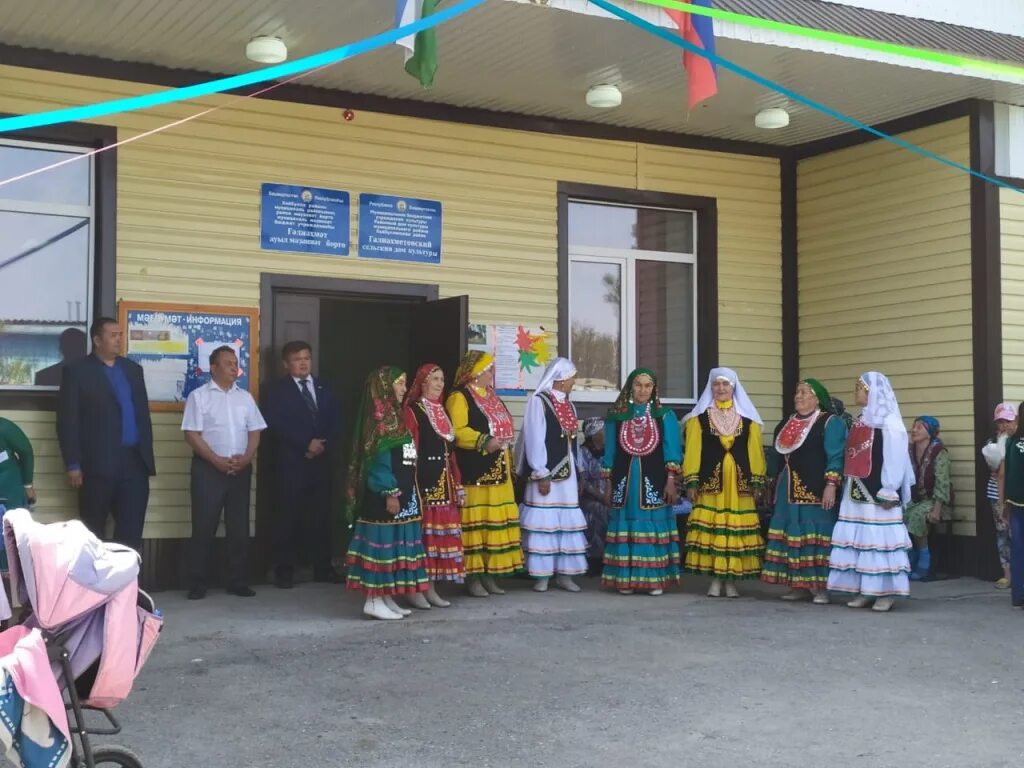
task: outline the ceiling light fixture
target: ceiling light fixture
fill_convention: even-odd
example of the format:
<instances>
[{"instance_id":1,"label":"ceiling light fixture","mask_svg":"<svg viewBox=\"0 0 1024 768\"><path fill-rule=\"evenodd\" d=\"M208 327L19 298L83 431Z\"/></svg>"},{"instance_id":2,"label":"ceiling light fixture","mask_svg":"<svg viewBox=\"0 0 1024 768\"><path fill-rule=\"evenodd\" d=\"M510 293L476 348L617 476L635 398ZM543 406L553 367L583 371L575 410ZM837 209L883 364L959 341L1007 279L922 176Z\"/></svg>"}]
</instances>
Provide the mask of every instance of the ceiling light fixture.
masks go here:
<instances>
[{"instance_id":1,"label":"ceiling light fixture","mask_svg":"<svg viewBox=\"0 0 1024 768\"><path fill-rule=\"evenodd\" d=\"M586 102L588 106L595 108L604 109L617 107L621 105L622 101L622 96L621 92L617 86L612 84L599 84L589 88L586 94Z\"/></svg>"},{"instance_id":2,"label":"ceiling light fixture","mask_svg":"<svg viewBox=\"0 0 1024 768\"><path fill-rule=\"evenodd\" d=\"M287 59L288 52L285 44L279 37L267 36L255 36L246 44L246 57L252 61L263 64L275 64L283 62Z\"/></svg>"},{"instance_id":3,"label":"ceiling light fixture","mask_svg":"<svg viewBox=\"0 0 1024 768\"><path fill-rule=\"evenodd\" d=\"M789 114L785 109L779 108L769 108L760 111L756 115L754 121L755 126L761 129L772 130L784 128L788 126L790 122L790 118Z\"/></svg>"}]
</instances>

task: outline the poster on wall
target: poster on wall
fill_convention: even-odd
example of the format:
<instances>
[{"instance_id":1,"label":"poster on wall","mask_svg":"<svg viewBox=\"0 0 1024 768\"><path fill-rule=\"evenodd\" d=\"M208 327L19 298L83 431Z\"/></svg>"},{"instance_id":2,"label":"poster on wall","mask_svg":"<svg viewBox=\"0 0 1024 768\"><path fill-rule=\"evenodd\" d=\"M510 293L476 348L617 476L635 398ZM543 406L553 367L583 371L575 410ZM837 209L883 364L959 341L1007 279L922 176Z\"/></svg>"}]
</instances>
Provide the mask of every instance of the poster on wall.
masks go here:
<instances>
[{"instance_id":1,"label":"poster on wall","mask_svg":"<svg viewBox=\"0 0 1024 768\"><path fill-rule=\"evenodd\" d=\"M488 352L495 357L495 388L502 394L516 395L534 389L539 382L545 367L553 358L550 343L553 334L542 327L532 328L519 325L502 325L470 324L468 331L468 348Z\"/></svg>"},{"instance_id":2,"label":"poster on wall","mask_svg":"<svg viewBox=\"0 0 1024 768\"><path fill-rule=\"evenodd\" d=\"M436 201L371 194L359 194L359 256L363 257L432 264L441 264L442 208L440 201Z\"/></svg>"},{"instance_id":3,"label":"poster on wall","mask_svg":"<svg viewBox=\"0 0 1024 768\"><path fill-rule=\"evenodd\" d=\"M189 393L210 380L209 357L214 350L222 346L229 346L235 351L239 361L238 385L257 397L258 367L258 352L255 345L258 331L258 309L146 302L122 302L119 307L119 319L125 338L124 355L142 367L152 411L169 411L182 410Z\"/></svg>"},{"instance_id":4,"label":"poster on wall","mask_svg":"<svg viewBox=\"0 0 1024 768\"><path fill-rule=\"evenodd\" d=\"M350 194L345 191L264 182L261 186L260 221L260 244L262 249L268 250L348 256L350 239Z\"/></svg>"}]
</instances>

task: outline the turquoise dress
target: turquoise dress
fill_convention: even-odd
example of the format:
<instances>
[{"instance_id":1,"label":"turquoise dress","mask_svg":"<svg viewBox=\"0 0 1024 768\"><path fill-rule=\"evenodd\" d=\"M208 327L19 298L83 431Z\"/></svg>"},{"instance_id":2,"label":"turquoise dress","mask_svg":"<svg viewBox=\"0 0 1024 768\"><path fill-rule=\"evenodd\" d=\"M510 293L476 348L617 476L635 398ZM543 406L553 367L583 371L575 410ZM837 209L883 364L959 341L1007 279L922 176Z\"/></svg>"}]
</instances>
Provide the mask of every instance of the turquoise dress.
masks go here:
<instances>
[{"instance_id":1,"label":"turquoise dress","mask_svg":"<svg viewBox=\"0 0 1024 768\"><path fill-rule=\"evenodd\" d=\"M837 519L841 497L841 488L838 484L842 476L847 429L841 417L827 415L823 431L817 439L812 433L794 454L805 451L823 452L826 477L837 483L836 502L831 510L824 510L819 503L793 503L790 485L793 479L785 456L778 456L778 481L773 515L769 526L768 539L761 578L764 582L789 586L793 589L825 590L828 580L832 535Z\"/></svg>"},{"instance_id":2,"label":"turquoise dress","mask_svg":"<svg viewBox=\"0 0 1024 768\"><path fill-rule=\"evenodd\" d=\"M614 589L652 590L665 588L680 581L680 550L677 523L672 508L666 504L646 508L641 502L641 457L633 456L630 460L627 486L622 506L611 505L605 549L602 585ZM682 442L678 419L671 410L661 416L663 461L678 473L682 460ZM628 422L605 419L605 449L603 467L609 473L615 465L618 452L622 450L619 444L619 429ZM642 416L646 406L632 404L632 416Z\"/></svg>"}]
</instances>

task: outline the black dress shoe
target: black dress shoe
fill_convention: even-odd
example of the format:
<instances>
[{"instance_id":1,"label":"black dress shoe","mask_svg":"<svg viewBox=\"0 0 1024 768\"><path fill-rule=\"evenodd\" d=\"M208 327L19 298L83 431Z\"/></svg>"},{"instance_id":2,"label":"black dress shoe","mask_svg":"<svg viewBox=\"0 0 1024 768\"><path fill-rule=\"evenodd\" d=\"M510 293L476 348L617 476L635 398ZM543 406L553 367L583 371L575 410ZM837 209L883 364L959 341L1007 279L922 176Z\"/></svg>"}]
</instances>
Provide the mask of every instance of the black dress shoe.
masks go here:
<instances>
[{"instance_id":1,"label":"black dress shoe","mask_svg":"<svg viewBox=\"0 0 1024 768\"><path fill-rule=\"evenodd\" d=\"M331 567L324 569L314 569L313 580L320 583L341 584L345 583L345 578Z\"/></svg>"},{"instance_id":2,"label":"black dress shoe","mask_svg":"<svg viewBox=\"0 0 1024 768\"><path fill-rule=\"evenodd\" d=\"M275 573L274 582L276 587L280 589L291 589L294 587L293 572L291 568L285 568L284 567L275 569Z\"/></svg>"},{"instance_id":3,"label":"black dress shoe","mask_svg":"<svg viewBox=\"0 0 1024 768\"><path fill-rule=\"evenodd\" d=\"M193 587L188 591L186 596L188 600L200 600L205 598L207 590L203 587Z\"/></svg>"},{"instance_id":4,"label":"black dress shoe","mask_svg":"<svg viewBox=\"0 0 1024 768\"><path fill-rule=\"evenodd\" d=\"M234 586L227 589L227 593L233 595L241 597L252 597L257 594L249 586Z\"/></svg>"}]
</instances>

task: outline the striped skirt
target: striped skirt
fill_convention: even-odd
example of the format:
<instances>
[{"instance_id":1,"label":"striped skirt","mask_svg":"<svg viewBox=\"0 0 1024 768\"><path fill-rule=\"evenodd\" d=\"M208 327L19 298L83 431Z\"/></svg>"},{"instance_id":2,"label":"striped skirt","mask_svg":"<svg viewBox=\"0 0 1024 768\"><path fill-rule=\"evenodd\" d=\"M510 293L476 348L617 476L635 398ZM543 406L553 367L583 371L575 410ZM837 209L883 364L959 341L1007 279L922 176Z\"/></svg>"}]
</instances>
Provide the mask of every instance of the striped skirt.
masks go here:
<instances>
[{"instance_id":1,"label":"striped skirt","mask_svg":"<svg viewBox=\"0 0 1024 768\"><path fill-rule=\"evenodd\" d=\"M421 523L418 519L402 523L374 522L360 519L356 523L346 558L347 588L364 593L368 597L377 597L417 593L428 590L425 554L422 543Z\"/></svg>"}]
</instances>

